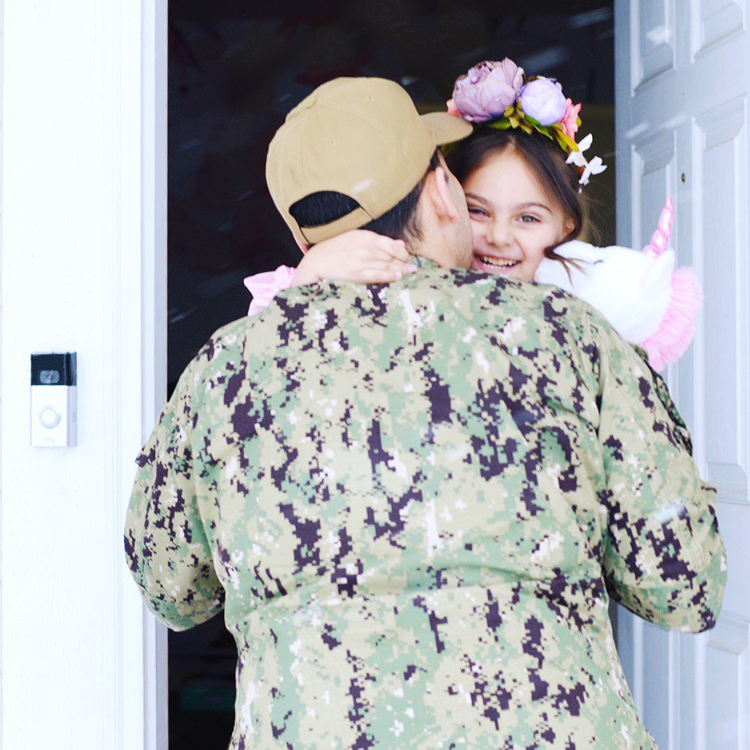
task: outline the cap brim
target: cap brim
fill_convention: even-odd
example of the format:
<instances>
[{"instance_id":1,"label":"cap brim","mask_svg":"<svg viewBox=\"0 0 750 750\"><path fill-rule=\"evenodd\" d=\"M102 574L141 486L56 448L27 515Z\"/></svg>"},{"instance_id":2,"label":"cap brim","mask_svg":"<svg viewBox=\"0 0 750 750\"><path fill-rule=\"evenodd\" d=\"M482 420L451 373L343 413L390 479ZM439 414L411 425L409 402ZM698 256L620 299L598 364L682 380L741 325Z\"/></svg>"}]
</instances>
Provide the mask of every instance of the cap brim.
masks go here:
<instances>
[{"instance_id":1,"label":"cap brim","mask_svg":"<svg viewBox=\"0 0 750 750\"><path fill-rule=\"evenodd\" d=\"M473 132L473 127L470 123L457 116L449 114L446 112L433 112L421 116L422 121L429 133L433 136L436 146L443 145L464 139Z\"/></svg>"}]
</instances>

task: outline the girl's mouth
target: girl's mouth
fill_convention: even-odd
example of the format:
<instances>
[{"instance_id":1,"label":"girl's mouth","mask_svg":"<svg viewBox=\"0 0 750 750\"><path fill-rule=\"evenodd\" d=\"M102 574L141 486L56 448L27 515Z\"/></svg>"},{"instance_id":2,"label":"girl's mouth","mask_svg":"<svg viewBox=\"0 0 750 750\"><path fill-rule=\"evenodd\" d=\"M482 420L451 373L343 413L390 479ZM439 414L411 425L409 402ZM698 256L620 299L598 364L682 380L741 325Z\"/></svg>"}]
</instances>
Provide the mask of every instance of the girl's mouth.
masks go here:
<instances>
[{"instance_id":1,"label":"girl's mouth","mask_svg":"<svg viewBox=\"0 0 750 750\"><path fill-rule=\"evenodd\" d=\"M476 260L481 269L489 272L506 271L511 269L520 264L520 260L507 259L490 257L490 256L475 255Z\"/></svg>"}]
</instances>

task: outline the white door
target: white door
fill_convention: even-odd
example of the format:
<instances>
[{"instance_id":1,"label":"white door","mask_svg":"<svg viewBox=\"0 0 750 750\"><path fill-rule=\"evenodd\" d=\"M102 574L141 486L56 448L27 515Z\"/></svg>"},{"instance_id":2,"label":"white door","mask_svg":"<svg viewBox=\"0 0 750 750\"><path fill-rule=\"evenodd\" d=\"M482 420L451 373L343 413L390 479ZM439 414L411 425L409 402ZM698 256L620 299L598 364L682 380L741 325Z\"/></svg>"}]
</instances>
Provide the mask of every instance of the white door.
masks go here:
<instances>
[{"instance_id":1,"label":"white door","mask_svg":"<svg viewBox=\"0 0 750 750\"><path fill-rule=\"evenodd\" d=\"M748 218L750 214L748 144L748 93L750 89L750 44L746 0L616 0L617 218L619 244L643 246L652 232L667 195L674 196L676 207L674 242L681 265L694 265L702 280L705 296L702 318L693 346L666 378L693 435L702 476L719 489L719 521L728 550L729 578L722 614L714 630L697 636L668 633L619 609L618 644L638 708L661 750L722 750L750 748L750 665L747 658L750 621L750 502L748 476L750 446L748 309L750 298Z\"/></svg>"}]
</instances>

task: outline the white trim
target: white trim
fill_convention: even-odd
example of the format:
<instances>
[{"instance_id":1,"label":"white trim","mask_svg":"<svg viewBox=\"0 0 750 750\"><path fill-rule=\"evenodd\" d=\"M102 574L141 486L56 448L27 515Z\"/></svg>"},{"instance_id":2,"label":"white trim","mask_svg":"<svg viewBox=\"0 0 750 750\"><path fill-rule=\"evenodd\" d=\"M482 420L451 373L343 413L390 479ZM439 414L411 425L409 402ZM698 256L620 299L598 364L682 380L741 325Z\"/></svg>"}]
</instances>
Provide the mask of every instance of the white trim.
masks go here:
<instances>
[{"instance_id":1,"label":"white trim","mask_svg":"<svg viewBox=\"0 0 750 750\"><path fill-rule=\"evenodd\" d=\"M2 171L4 142L3 132L4 128L4 64L5 60L4 49L4 36L3 32L5 20L4 5L4 0L0 0L0 394L2 394L2 365L4 361L2 355L2 341L3 337L2 316L2 306L3 302L2 291L4 232L2 230L3 220L2 216L4 207L3 200L4 175ZM4 747L1 728L3 723L3 692L4 686L2 678L3 670L3 624L2 620L3 590L2 547L0 542L0 750ZM2 476L2 462L0 459L0 541L2 538L2 491L3 487ZM3 406L2 395L0 395L0 456L2 456L2 416Z\"/></svg>"},{"instance_id":2,"label":"white trim","mask_svg":"<svg viewBox=\"0 0 750 750\"><path fill-rule=\"evenodd\" d=\"M127 245L141 249L140 264L124 262L125 254L119 256L120 293L123 300L140 300L140 318L120 316L121 333L130 340L128 346L132 359L120 363L120 410L123 432L127 431L130 445L140 447L148 436L166 399L167 345L166 294L167 255L167 0L142 0L140 21L129 29L128 53L135 52L137 38L142 55L123 54L119 80L122 93L124 115L131 114L129 137L139 145L139 161L132 158L136 143L122 144L121 162L120 201L139 195L138 205L131 205L129 213L141 220L121 228L131 234ZM123 749L166 750L168 741L167 686L167 632L145 609L128 571L119 565L122 615L118 642L122 644L120 667L123 690L121 698ZM121 542L123 521L134 472L133 449L120 451L122 499L115 535ZM127 15L129 3L122 0L121 15ZM138 181L140 190L133 189Z\"/></svg>"},{"instance_id":3,"label":"white trim","mask_svg":"<svg viewBox=\"0 0 750 750\"><path fill-rule=\"evenodd\" d=\"M625 103L631 96L634 81L637 77L636 62L632 47L634 43L631 39L630 27L635 9L630 3L617 0L614 5L615 61L629 61L630 67L619 65L615 78L615 118L616 152L620 161L616 174L616 207L617 243L622 246L632 247L631 225L631 186L634 182L625 165L629 165L631 160L624 155L631 147L627 132L629 125Z\"/></svg>"},{"instance_id":4,"label":"white trim","mask_svg":"<svg viewBox=\"0 0 750 750\"><path fill-rule=\"evenodd\" d=\"M124 564L122 527L135 468L133 462L164 401L166 377L166 114L167 0L4 0L2 172L2 346L0 492L2 496L0 622L0 717L0 746L13 750L53 747L60 750L165 750L167 746L166 636L145 609ZM32 449L29 444L29 354L38 351L78 351L78 447L65 449Z\"/></svg>"}]
</instances>

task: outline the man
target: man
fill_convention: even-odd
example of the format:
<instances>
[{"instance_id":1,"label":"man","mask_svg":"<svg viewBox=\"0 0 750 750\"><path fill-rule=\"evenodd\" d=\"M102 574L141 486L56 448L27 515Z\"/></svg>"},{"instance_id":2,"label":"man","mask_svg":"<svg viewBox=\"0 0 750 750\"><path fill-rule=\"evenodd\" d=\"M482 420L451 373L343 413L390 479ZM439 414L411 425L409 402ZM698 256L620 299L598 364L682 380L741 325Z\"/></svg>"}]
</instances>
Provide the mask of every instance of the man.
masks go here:
<instances>
[{"instance_id":1,"label":"man","mask_svg":"<svg viewBox=\"0 0 750 750\"><path fill-rule=\"evenodd\" d=\"M263 315L238 321L218 331L187 369L140 459L126 530L126 548L131 569L152 610L173 628L188 628L222 611L239 648L234 748L653 748L637 715L616 655L607 613L608 593L653 622L689 630L711 628L720 605L726 570L710 489L704 488L642 361L592 309L557 290L447 267L470 263L470 234L461 190L434 151L439 143L467 134L461 121L419 117L405 92L390 81L340 78L321 87L292 111L269 148L267 177L275 202L299 240L307 244L362 226L401 235L420 266L418 273L390 286L320 283L281 292Z\"/></svg>"}]
</instances>

